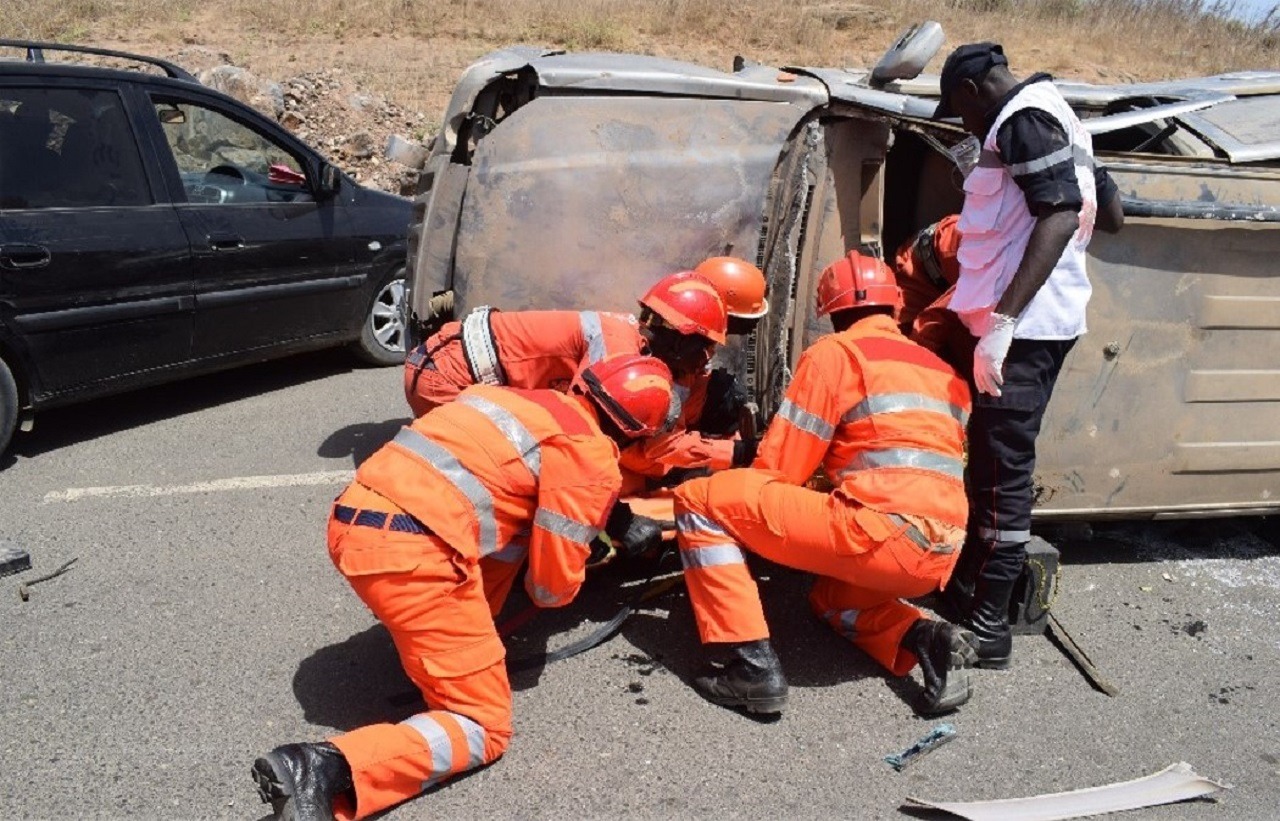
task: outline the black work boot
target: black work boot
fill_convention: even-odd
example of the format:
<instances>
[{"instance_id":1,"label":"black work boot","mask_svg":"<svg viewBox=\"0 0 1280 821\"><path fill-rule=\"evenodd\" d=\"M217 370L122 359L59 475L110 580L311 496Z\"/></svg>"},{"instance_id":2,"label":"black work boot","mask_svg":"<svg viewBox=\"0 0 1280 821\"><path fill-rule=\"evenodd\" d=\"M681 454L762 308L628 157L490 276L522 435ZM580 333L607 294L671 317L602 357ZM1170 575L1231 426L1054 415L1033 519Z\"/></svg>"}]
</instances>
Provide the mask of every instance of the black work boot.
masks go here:
<instances>
[{"instance_id":1,"label":"black work boot","mask_svg":"<svg viewBox=\"0 0 1280 821\"><path fill-rule=\"evenodd\" d=\"M1010 602L1013 590L1025 560L1025 543L997 542L993 547L978 577L971 609L963 625L976 636L978 643L978 667L989 669L1005 669L1009 666L1012 649L1012 634L1009 621Z\"/></svg>"},{"instance_id":2,"label":"black work boot","mask_svg":"<svg viewBox=\"0 0 1280 821\"><path fill-rule=\"evenodd\" d=\"M972 606L977 579L991 547L989 543L968 539L963 546L958 560L950 578L941 592L941 597L949 609L952 621L961 622L968 618Z\"/></svg>"},{"instance_id":3,"label":"black work boot","mask_svg":"<svg viewBox=\"0 0 1280 821\"><path fill-rule=\"evenodd\" d=\"M716 674L695 678L693 687L709 701L723 706L741 708L750 713L780 713L787 700L788 687L778 659L768 639L729 645L730 658Z\"/></svg>"},{"instance_id":4,"label":"black work boot","mask_svg":"<svg viewBox=\"0 0 1280 821\"><path fill-rule=\"evenodd\" d=\"M336 798L352 789L353 784L350 766L340 751L332 744L324 742L287 744L276 748L254 762L252 771L262 802L273 804L273 810L282 821L334 821L333 805Z\"/></svg>"},{"instance_id":5,"label":"black work boot","mask_svg":"<svg viewBox=\"0 0 1280 821\"><path fill-rule=\"evenodd\" d=\"M977 641L973 634L947 622L922 618L915 621L903 637L901 647L911 652L917 657L923 676L925 687L918 709L921 715L934 715L952 711L967 702L972 694L972 686L967 670L978 662Z\"/></svg>"}]
</instances>

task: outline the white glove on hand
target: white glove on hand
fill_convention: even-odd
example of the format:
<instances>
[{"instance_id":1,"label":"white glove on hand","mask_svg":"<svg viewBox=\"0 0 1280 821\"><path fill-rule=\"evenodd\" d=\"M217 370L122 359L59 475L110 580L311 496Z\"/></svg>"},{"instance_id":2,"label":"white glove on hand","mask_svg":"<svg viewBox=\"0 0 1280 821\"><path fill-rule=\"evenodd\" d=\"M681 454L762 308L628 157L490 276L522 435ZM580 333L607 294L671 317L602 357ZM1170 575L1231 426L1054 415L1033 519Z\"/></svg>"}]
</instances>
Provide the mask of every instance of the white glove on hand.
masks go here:
<instances>
[{"instance_id":1,"label":"white glove on hand","mask_svg":"<svg viewBox=\"0 0 1280 821\"><path fill-rule=\"evenodd\" d=\"M1004 362L1012 341L1017 318L993 312L991 316L992 324L988 331L980 339L975 349L973 363L975 384L980 392L998 397L1002 395L1003 376L1002 371Z\"/></svg>"}]
</instances>

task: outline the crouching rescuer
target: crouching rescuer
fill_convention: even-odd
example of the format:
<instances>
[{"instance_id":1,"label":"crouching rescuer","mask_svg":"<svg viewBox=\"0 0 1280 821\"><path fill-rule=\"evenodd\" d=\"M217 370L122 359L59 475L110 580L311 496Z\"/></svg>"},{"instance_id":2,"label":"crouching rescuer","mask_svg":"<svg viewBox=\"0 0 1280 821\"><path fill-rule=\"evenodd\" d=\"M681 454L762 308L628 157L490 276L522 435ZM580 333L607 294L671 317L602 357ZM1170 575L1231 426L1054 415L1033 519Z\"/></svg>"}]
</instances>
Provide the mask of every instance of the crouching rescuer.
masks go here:
<instances>
[{"instance_id":1,"label":"crouching rescuer","mask_svg":"<svg viewBox=\"0 0 1280 821\"><path fill-rule=\"evenodd\" d=\"M527 563L524 585L535 605L557 608L573 600L583 582L591 544L603 526L624 547L635 535L633 522L622 521L617 532L607 524L620 487L618 445L656 433L668 418L673 395L669 368L653 357L622 353L588 365L577 374L568 393L480 385L467 389L454 401L415 420L361 465L354 480L334 502L328 526L328 547L333 562L365 604L390 632L406 674L420 690L427 709L397 724L382 723L360 728L321 743L294 743L278 747L256 761L252 772L262 798L284 817L300 819L363 818L379 812L453 776L496 760L507 749L512 733L512 701L503 645L493 622L522 564Z\"/></svg>"},{"instance_id":2,"label":"crouching rescuer","mask_svg":"<svg viewBox=\"0 0 1280 821\"><path fill-rule=\"evenodd\" d=\"M805 351L751 468L726 471L684 483L675 491L678 544L700 638L725 654L724 664L693 684L711 702L756 713L780 712L787 700L788 686L770 641L758 590L745 561L744 548L777 563L819 575L809 597L814 613L897 676L906 675L919 662L926 686L918 710L929 715L954 709L969 700L971 687L967 670L976 660L974 635L948 623L933 620L900 599L921 596L945 586L965 537L967 505L963 482L964 425L970 408L968 387L945 362L902 336L894 319L902 294L884 262L852 252L823 271L818 287L818 315L830 314L835 331ZM804 486L820 465L835 489L827 493Z\"/></svg>"}]
</instances>

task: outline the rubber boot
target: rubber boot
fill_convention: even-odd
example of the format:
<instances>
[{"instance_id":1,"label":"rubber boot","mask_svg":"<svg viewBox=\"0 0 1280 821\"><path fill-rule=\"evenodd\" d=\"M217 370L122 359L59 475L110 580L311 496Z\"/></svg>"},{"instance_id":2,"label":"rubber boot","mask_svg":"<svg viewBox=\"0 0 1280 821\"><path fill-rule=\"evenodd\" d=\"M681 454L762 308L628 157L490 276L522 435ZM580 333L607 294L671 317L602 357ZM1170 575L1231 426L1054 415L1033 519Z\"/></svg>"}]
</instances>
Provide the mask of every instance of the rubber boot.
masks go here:
<instances>
[{"instance_id":1,"label":"rubber boot","mask_svg":"<svg viewBox=\"0 0 1280 821\"><path fill-rule=\"evenodd\" d=\"M333 803L336 798L353 788L351 768L340 751L329 742L288 744L276 748L254 762L252 773L263 802L272 804L277 817L285 821L334 821Z\"/></svg>"},{"instance_id":2,"label":"rubber boot","mask_svg":"<svg viewBox=\"0 0 1280 821\"><path fill-rule=\"evenodd\" d=\"M1012 648L1012 634L1009 621L1010 598L1026 557L1025 543L996 542L979 574L969 615L962 624L976 636L978 643L978 667L989 669L1006 669L1010 663Z\"/></svg>"},{"instance_id":3,"label":"rubber boot","mask_svg":"<svg viewBox=\"0 0 1280 821\"><path fill-rule=\"evenodd\" d=\"M947 622L921 618L915 621L904 636L901 646L917 657L923 676L925 688L917 709L921 715L935 715L955 710L969 700L972 694L972 685L967 669L977 663L977 640L972 633Z\"/></svg>"},{"instance_id":4,"label":"rubber boot","mask_svg":"<svg viewBox=\"0 0 1280 821\"><path fill-rule=\"evenodd\" d=\"M780 713L787 700L788 685L782 672L780 663L768 639L729 645L730 658L716 674L695 678L694 687L702 695L713 703L732 708L741 708L750 713Z\"/></svg>"}]
</instances>

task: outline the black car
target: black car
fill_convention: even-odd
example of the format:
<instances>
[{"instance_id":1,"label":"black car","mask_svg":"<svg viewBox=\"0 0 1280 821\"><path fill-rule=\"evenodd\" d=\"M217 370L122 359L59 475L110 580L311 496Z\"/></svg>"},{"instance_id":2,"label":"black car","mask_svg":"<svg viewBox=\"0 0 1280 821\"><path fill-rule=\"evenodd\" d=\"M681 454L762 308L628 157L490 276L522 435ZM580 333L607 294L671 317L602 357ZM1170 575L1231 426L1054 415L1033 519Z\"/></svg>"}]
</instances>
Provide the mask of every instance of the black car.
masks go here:
<instances>
[{"instance_id":1,"label":"black car","mask_svg":"<svg viewBox=\"0 0 1280 821\"><path fill-rule=\"evenodd\" d=\"M43 408L310 349L347 343L367 362L387 365L402 362L405 237L411 209L409 200L361 187L287 131L249 106L200 84L193 76L168 61L99 49L0 39L0 454L21 418ZM43 53L57 50L142 63L158 72L45 61Z\"/></svg>"}]
</instances>

